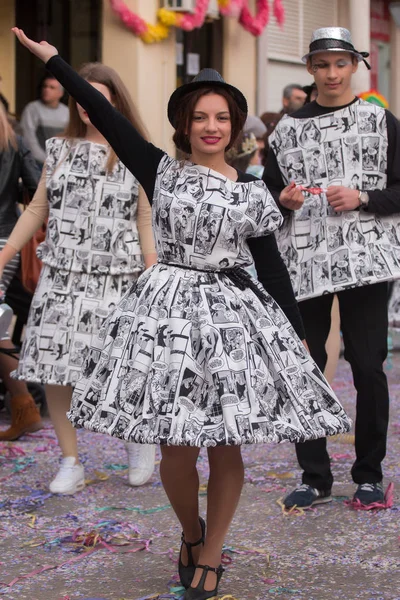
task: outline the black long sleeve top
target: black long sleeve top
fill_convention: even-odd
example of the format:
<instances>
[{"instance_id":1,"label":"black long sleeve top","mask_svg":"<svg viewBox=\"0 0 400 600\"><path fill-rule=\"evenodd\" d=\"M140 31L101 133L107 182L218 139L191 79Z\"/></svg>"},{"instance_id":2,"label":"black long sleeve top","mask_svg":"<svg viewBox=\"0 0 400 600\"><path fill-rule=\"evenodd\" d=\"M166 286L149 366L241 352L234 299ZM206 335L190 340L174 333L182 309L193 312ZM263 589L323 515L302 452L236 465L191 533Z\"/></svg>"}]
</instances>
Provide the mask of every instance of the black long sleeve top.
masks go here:
<instances>
[{"instance_id":1,"label":"black long sleeve top","mask_svg":"<svg viewBox=\"0 0 400 600\"><path fill-rule=\"evenodd\" d=\"M67 63L57 55L51 58L47 63L47 67L66 89L87 112L92 123L102 134L112 147L119 158L138 180L145 190L150 203L152 203L158 166L165 153L142 137L129 120L124 117L106 98L91 85L77 74ZM266 290L280 306L300 338L304 340L305 334L301 317L291 284L288 272L279 252L274 235L250 239L248 243L253 257L259 280ZM238 172L238 182L252 181L257 178L250 175Z\"/></svg>"},{"instance_id":2,"label":"black long sleeve top","mask_svg":"<svg viewBox=\"0 0 400 600\"><path fill-rule=\"evenodd\" d=\"M368 190L369 202L367 208L363 210L381 215L389 215L400 212L400 124L396 117L388 110L385 110L386 118L388 140L387 159L387 188L380 190ZM266 166L264 170L263 179L281 210L284 216L291 212L279 204L279 197L280 193L285 186L277 160L274 152L270 149L268 153ZM291 115L291 117L301 119L318 117L344 108L359 100L357 97L351 102L345 105L333 108L320 106L316 101L309 103Z\"/></svg>"}]
</instances>

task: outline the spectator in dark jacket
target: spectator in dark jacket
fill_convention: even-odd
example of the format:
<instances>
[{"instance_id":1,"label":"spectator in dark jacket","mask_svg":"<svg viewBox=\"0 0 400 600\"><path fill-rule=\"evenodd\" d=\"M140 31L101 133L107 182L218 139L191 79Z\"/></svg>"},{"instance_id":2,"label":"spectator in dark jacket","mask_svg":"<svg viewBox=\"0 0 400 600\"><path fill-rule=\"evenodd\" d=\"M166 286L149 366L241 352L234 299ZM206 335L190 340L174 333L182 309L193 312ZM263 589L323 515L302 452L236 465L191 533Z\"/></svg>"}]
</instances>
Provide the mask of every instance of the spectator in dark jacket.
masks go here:
<instances>
[{"instance_id":1,"label":"spectator in dark jacket","mask_svg":"<svg viewBox=\"0 0 400 600\"><path fill-rule=\"evenodd\" d=\"M40 178L40 172L30 152L25 146L21 138L15 134L8 119L7 114L2 104L0 104L0 250L4 246L18 218L18 202L20 198L20 179L31 196L34 194ZM41 429L42 423L38 409L24 382L12 379L9 374L15 367L15 359L0 352L0 376L11 395L11 408L13 415L13 425L6 431L0 432L0 440L15 440L25 433ZM19 266L19 256L17 255L5 268L0 274L0 288L3 296ZM11 346L10 340L2 338L0 342L0 347L6 348Z\"/></svg>"}]
</instances>

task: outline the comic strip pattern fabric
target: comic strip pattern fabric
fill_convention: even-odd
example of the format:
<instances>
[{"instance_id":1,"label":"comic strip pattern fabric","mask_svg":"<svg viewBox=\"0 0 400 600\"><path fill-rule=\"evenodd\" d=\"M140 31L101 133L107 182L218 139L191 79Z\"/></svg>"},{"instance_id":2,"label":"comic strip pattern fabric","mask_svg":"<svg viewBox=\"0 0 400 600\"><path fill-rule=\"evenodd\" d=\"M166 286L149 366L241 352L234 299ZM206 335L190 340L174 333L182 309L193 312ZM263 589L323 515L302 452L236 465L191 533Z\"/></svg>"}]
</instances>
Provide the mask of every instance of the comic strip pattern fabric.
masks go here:
<instances>
[{"instance_id":1,"label":"comic strip pattern fabric","mask_svg":"<svg viewBox=\"0 0 400 600\"><path fill-rule=\"evenodd\" d=\"M105 146L87 142L73 142L54 137L47 142L47 190L50 207L49 223L45 242L39 247L39 254L44 263L38 285L33 298L18 367L13 376L22 380L61 385L75 385L90 348L94 336L125 293L143 270L143 265L136 226L136 213L138 189L137 180L118 161L112 173L106 175L105 166L109 153Z\"/></svg>"},{"instance_id":2,"label":"comic strip pattern fabric","mask_svg":"<svg viewBox=\"0 0 400 600\"><path fill-rule=\"evenodd\" d=\"M278 245L289 272L297 299L301 300L358 286L400 278L400 219L398 215L383 217L361 210L338 213L328 204L325 193L313 194L306 192L304 206L286 218L283 226L277 234ZM386 117L384 109L366 102L359 100L349 106L318 117L303 119L295 119L289 116L282 119L270 138L270 145L276 156L285 183L292 181L305 186L325 188L332 185L342 186L365 191L385 188L387 179L387 138Z\"/></svg>"},{"instance_id":3,"label":"comic strip pattern fabric","mask_svg":"<svg viewBox=\"0 0 400 600\"><path fill-rule=\"evenodd\" d=\"M46 142L47 187L50 209L46 241L38 248L39 256L45 264L65 270L88 273L111 274L141 272L143 268L143 262L136 223L138 184L136 179L121 162L117 161L114 168L110 173L105 172L109 149L105 146L86 141L67 140L60 138L52 138Z\"/></svg>"},{"instance_id":4,"label":"comic strip pattern fabric","mask_svg":"<svg viewBox=\"0 0 400 600\"><path fill-rule=\"evenodd\" d=\"M248 236L266 235L276 230L283 218L263 182L234 183L214 171L164 157L160 163L153 202L154 231L160 262L144 273L131 288L102 328L83 366L83 376L75 388L69 418L73 425L135 442L199 446L208 446L289 440L302 441L349 430L349 421L337 399L275 301L266 293L264 304L250 288L241 292L220 268L237 265L246 266L251 259L246 243ZM178 265L192 265L193 269L182 268Z\"/></svg>"}]
</instances>

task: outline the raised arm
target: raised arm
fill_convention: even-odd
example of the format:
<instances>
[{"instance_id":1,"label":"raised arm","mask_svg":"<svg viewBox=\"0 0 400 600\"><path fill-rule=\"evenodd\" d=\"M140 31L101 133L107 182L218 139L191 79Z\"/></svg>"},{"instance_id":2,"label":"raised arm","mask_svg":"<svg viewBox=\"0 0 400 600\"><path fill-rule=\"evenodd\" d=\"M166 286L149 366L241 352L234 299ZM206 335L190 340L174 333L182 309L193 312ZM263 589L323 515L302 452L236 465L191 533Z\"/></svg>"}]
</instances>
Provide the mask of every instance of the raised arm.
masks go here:
<instances>
[{"instance_id":1,"label":"raised arm","mask_svg":"<svg viewBox=\"0 0 400 600\"><path fill-rule=\"evenodd\" d=\"M82 78L64 61L58 55L57 49L46 42L37 43L29 39L19 28L13 28L13 31L21 43L46 64L46 66L74 98L87 112L92 123L102 134L107 140L121 160L142 185L150 201L152 200L156 175L159 162L165 153L144 139L137 131L129 120L116 110L108 100L89 83Z\"/></svg>"}]
</instances>

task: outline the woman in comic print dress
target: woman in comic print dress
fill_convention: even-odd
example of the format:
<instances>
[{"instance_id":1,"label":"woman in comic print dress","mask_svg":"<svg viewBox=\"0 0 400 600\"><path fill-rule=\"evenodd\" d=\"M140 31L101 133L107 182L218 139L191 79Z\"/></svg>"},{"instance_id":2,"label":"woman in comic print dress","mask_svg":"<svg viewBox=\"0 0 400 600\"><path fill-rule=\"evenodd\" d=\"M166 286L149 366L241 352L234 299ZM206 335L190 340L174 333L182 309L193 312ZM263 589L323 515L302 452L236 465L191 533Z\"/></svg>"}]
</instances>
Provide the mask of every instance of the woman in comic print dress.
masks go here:
<instances>
[{"instance_id":1,"label":"woman in comic print dress","mask_svg":"<svg viewBox=\"0 0 400 600\"><path fill-rule=\"evenodd\" d=\"M124 294L145 268L144 261L150 266L155 260L154 242L151 229L151 209L144 194L140 194L137 180L107 147L105 139L92 125L86 113L71 98L69 124L63 136L47 140L45 169L36 196L9 238L7 248L13 254L25 244L48 215L47 238L38 250L44 265L32 304L19 364L15 375L19 380L45 383L49 410L63 455L61 466L56 478L50 483L50 490L55 493L72 494L84 487L84 467L78 463L77 434L65 415L70 405L72 391L83 367L87 367L87 361L93 337ZM82 69L81 75L117 105L123 114L137 127L143 131L124 85L113 70L98 64L89 64ZM133 485L141 485L152 475L154 463L155 446L128 444L129 481Z\"/></svg>"},{"instance_id":2,"label":"woman in comic print dress","mask_svg":"<svg viewBox=\"0 0 400 600\"><path fill-rule=\"evenodd\" d=\"M69 417L73 425L142 443L160 443L162 456L160 472L164 488L184 530L178 572L186 589L184 600L214 598L223 569L219 566L223 542L239 501L243 480L240 444L288 440L302 441L349 430L349 419L302 343L303 332L292 290L272 233L283 220L265 184L228 166L225 161L225 150L231 146L243 125L248 108L242 92L225 83L216 70L204 69L192 83L179 87L170 98L168 116L175 129L174 141L179 149L190 154L190 160L178 161L146 142L132 126L59 57L54 46L29 40L21 30L14 29L20 41L36 54L82 106L128 168L133 169L153 205L153 224L159 261L133 284L101 329L91 352L91 364L76 387ZM198 512L198 478L196 463L200 447L207 447L209 460L207 532ZM242 269L251 263L252 255L263 287ZM298 191L288 187L282 193L292 199ZM141 156L141 165L131 158ZM286 315L290 316L299 338ZM251 217L260 214L257 222Z\"/></svg>"}]
</instances>

